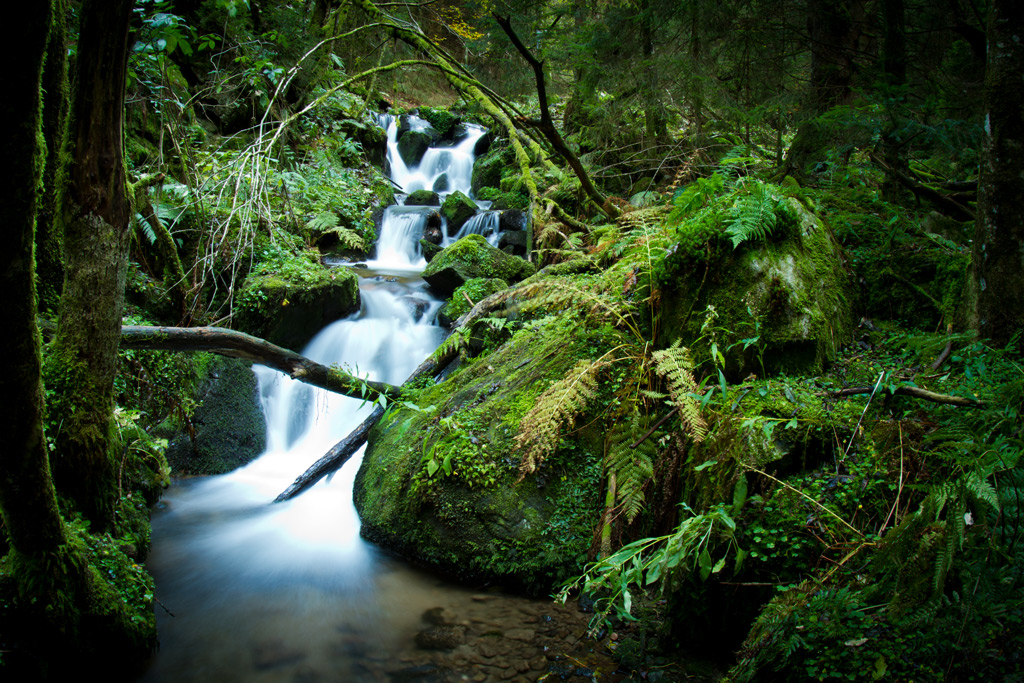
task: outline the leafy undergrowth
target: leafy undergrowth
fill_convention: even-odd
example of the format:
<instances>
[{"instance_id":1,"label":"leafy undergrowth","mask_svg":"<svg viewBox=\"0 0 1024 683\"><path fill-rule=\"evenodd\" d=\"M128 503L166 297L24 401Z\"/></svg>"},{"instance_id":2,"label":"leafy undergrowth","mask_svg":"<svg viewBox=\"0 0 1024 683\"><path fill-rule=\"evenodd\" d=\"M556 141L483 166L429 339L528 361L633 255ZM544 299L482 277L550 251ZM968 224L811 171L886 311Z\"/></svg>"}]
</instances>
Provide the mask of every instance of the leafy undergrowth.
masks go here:
<instances>
[{"instance_id":1,"label":"leafy undergrowth","mask_svg":"<svg viewBox=\"0 0 1024 683\"><path fill-rule=\"evenodd\" d=\"M697 647L715 648L724 659L746 634L728 680L1009 680L1020 667L1024 597L1020 573L1022 522L1019 503L1024 477L1018 463L1024 448L1018 418L1024 403L1024 375L1016 348L993 349L967 337L911 332L894 327L862 330L825 377L775 377L734 387L708 404L709 437L701 444L687 447L680 476L685 481L681 522L668 533L631 543L596 563L562 590L563 599L575 588L596 600L594 629L639 629L639 640L656 642L640 656L629 649L632 669L655 666L660 652ZM982 407L958 407L902 395L907 386L980 401ZM865 393L833 398L829 391L863 386Z\"/></svg>"}]
</instances>

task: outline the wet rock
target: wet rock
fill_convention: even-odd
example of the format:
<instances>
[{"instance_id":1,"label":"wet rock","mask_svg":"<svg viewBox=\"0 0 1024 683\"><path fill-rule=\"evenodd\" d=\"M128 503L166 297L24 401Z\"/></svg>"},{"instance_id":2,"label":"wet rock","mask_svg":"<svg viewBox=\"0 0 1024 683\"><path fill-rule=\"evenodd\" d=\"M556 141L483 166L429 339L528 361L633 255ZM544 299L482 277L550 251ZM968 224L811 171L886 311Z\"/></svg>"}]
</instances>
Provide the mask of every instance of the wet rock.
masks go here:
<instances>
[{"instance_id":1,"label":"wet rock","mask_svg":"<svg viewBox=\"0 0 1024 683\"><path fill-rule=\"evenodd\" d=\"M513 232L505 232L500 235L498 243L498 248L510 254L522 257L526 256L528 248L528 233L521 231L515 231Z\"/></svg>"},{"instance_id":2,"label":"wet rock","mask_svg":"<svg viewBox=\"0 0 1024 683\"><path fill-rule=\"evenodd\" d=\"M443 607L436 607L428 609L424 612L421 618L425 623L436 625L449 625L456 624L458 620L455 613Z\"/></svg>"},{"instance_id":3,"label":"wet rock","mask_svg":"<svg viewBox=\"0 0 1024 683\"><path fill-rule=\"evenodd\" d=\"M503 232L508 232L525 231L527 227L527 216L526 212L513 209L501 211L499 219L499 230Z\"/></svg>"},{"instance_id":4,"label":"wet rock","mask_svg":"<svg viewBox=\"0 0 1024 683\"><path fill-rule=\"evenodd\" d=\"M459 190L447 196L440 210L447 223L447 230L450 236L454 236L459 230L478 210L476 203Z\"/></svg>"},{"instance_id":5,"label":"wet rock","mask_svg":"<svg viewBox=\"0 0 1024 683\"><path fill-rule=\"evenodd\" d=\"M434 192L447 192L450 188L450 184L449 179L447 173L443 173L436 179L432 187Z\"/></svg>"},{"instance_id":6,"label":"wet rock","mask_svg":"<svg viewBox=\"0 0 1024 683\"><path fill-rule=\"evenodd\" d=\"M432 260L423 273L423 277L441 296L448 297L460 286L469 280L476 278L498 278L510 283L515 283L532 274L536 270L533 265L519 258L507 254L490 245L481 235L468 235L445 249L442 253Z\"/></svg>"},{"instance_id":7,"label":"wet rock","mask_svg":"<svg viewBox=\"0 0 1024 683\"><path fill-rule=\"evenodd\" d=\"M421 249L421 252L428 263L429 264L436 255L442 252L442 247L425 239L419 240L419 245Z\"/></svg>"},{"instance_id":8,"label":"wet rock","mask_svg":"<svg viewBox=\"0 0 1024 683\"><path fill-rule=\"evenodd\" d=\"M465 627L456 625L442 625L430 627L421 631L416 635L415 640L418 647L429 650L449 650L459 646L465 641Z\"/></svg>"},{"instance_id":9,"label":"wet rock","mask_svg":"<svg viewBox=\"0 0 1024 683\"><path fill-rule=\"evenodd\" d=\"M507 631L503 634L505 638L522 642L529 642L533 640L535 636L535 632L531 629L512 629Z\"/></svg>"},{"instance_id":10,"label":"wet rock","mask_svg":"<svg viewBox=\"0 0 1024 683\"><path fill-rule=\"evenodd\" d=\"M447 679L442 669L435 664L422 664L424 665L412 666L389 673L389 680L398 683L441 683Z\"/></svg>"},{"instance_id":11,"label":"wet rock","mask_svg":"<svg viewBox=\"0 0 1024 683\"><path fill-rule=\"evenodd\" d=\"M216 356L207 367L205 378L199 382L195 396L197 403L192 420L194 436L182 433L172 437L166 454L169 465L176 474L218 474L231 471L249 462L264 450L266 443L266 421L259 404L258 386L250 363L241 360Z\"/></svg>"},{"instance_id":12,"label":"wet rock","mask_svg":"<svg viewBox=\"0 0 1024 683\"><path fill-rule=\"evenodd\" d=\"M437 192L423 189L415 191L408 195L405 201L405 206L440 206L441 202Z\"/></svg>"}]
</instances>

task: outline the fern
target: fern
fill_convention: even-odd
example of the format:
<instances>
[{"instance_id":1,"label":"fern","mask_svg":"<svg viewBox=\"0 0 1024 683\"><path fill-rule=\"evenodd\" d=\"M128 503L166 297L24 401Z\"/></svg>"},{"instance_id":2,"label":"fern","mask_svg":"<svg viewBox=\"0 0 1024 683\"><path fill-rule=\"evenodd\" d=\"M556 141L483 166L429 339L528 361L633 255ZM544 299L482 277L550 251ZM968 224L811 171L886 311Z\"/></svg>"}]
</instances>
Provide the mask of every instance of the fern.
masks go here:
<instances>
[{"instance_id":1,"label":"fern","mask_svg":"<svg viewBox=\"0 0 1024 683\"><path fill-rule=\"evenodd\" d=\"M668 220L670 224L675 224L707 205L711 198L723 191L725 187L725 178L717 172L706 178L699 178L676 193L673 203L675 207L669 215Z\"/></svg>"},{"instance_id":2,"label":"fern","mask_svg":"<svg viewBox=\"0 0 1024 683\"><path fill-rule=\"evenodd\" d=\"M334 212L324 212L319 214L307 222L306 227L316 232L324 232L329 231L339 225L339 217Z\"/></svg>"},{"instance_id":3,"label":"fern","mask_svg":"<svg viewBox=\"0 0 1024 683\"><path fill-rule=\"evenodd\" d=\"M747 184L751 186L749 193L737 200L731 211L731 221L724 232L731 238L734 249L747 240L765 239L773 233L778 225L776 213L782 203L763 182L754 181Z\"/></svg>"},{"instance_id":4,"label":"fern","mask_svg":"<svg viewBox=\"0 0 1024 683\"><path fill-rule=\"evenodd\" d=\"M538 310L564 309L571 306L577 308L593 318L600 319L614 318L616 326L629 329L639 335L634 323L630 304L622 299L608 295L607 293L584 289L573 282L552 279L531 284L522 290L524 295L532 297L521 305L521 311L528 312Z\"/></svg>"},{"instance_id":5,"label":"fern","mask_svg":"<svg viewBox=\"0 0 1024 683\"><path fill-rule=\"evenodd\" d=\"M582 359L561 379L556 381L538 397L534 406L523 418L520 424L520 432L515 439L516 445L524 450L520 467L522 475L535 472L546 457L555 451L563 434L574 426L577 417L584 411L597 394L597 378L598 363Z\"/></svg>"},{"instance_id":6,"label":"fern","mask_svg":"<svg viewBox=\"0 0 1024 683\"><path fill-rule=\"evenodd\" d=\"M648 439L633 448L633 444L644 432L639 414L635 414L629 422L619 424L610 431L608 437L611 443L604 461L605 470L608 475L614 475L616 480L616 498L628 523L632 522L642 509L645 501L644 487L653 477L657 446L653 440Z\"/></svg>"},{"instance_id":7,"label":"fern","mask_svg":"<svg viewBox=\"0 0 1024 683\"><path fill-rule=\"evenodd\" d=\"M668 384L669 394L673 404L678 410L679 417L685 429L694 441L698 443L704 440L707 433L707 425L700 413L700 403L694 395L699 389L693 374L693 363L688 349L680 345L678 338L670 347L652 354L656 372L661 376L665 377Z\"/></svg>"}]
</instances>

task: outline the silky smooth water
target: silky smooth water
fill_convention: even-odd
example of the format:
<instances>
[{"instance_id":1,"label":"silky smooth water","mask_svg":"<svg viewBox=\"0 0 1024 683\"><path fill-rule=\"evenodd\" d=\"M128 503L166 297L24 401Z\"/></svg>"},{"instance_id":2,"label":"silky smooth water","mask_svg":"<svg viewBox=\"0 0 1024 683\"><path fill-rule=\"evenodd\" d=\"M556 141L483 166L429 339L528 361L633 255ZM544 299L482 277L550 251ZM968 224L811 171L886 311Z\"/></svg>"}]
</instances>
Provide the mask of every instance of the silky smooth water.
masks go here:
<instances>
[{"instance_id":1,"label":"silky smooth water","mask_svg":"<svg viewBox=\"0 0 1024 683\"><path fill-rule=\"evenodd\" d=\"M256 366L262 404L267 420L267 450L254 461L230 474L176 481L153 516L153 546L148 565L155 578L160 649L141 681L384 681L408 660L425 610L442 606L469 613L481 607L480 597L383 555L359 537L359 522L352 500L353 481L362 457L362 449L338 472L291 501L274 505L270 501L365 418L372 406L296 382L276 371ZM324 364L337 363L366 378L400 384L440 342L444 333L432 323L440 303L429 294L418 274L424 263L417 244L429 209L397 206L387 211L376 257L361 274L362 310L356 315L329 325L310 342L303 354ZM448 173L452 188L469 192L473 146L482 128L456 147L429 151L419 168L406 169L395 149L395 123L387 120L393 179L407 191L431 185L441 173ZM486 603L505 614L523 615L524 607ZM511 617L484 617L479 621L493 631L495 618L512 624ZM496 215L477 221L474 230L496 225Z\"/></svg>"}]
</instances>

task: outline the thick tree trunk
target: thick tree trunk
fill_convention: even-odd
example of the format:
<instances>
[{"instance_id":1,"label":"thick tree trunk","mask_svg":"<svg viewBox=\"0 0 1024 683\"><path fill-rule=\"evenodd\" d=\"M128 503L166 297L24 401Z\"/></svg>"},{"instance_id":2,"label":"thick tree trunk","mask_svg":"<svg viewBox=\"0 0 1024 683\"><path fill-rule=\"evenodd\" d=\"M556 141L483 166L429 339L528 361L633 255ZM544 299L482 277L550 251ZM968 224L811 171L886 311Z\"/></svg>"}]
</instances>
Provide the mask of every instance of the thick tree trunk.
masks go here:
<instances>
[{"instance_id":1,"label":"thick tree trunk","mask_svg":"<svg viewBox=\"0 0 1024 683\"><path fill-rule=\"evenodd\" d=\"M68 496L97 529L105 529L112 520L115 490L112 454L115 438L113 431L113 388L128 256L130 207L123 155L123 110L129 27L133 0L87 0L82 8L74 94L69 131L74 161L70 169L64 217L65 282L59 310L59 320L51 366L47 370L48 387L60 398L54 407L55 421L61 424L53 465L58 490Z\"/></svg>"},{"instance_id":2,"label":"thick tree trunk","mask_svg":"<svg viewBox=\"0 0 1024 683\"><path fill-rule=\"evenodd\" d=\"M49 1L20 4L8 18L18 27L19 41L3 41L4 63L18 64L5 78L6 93L0 108L2 115L4 160L8 179L0 188L0 279L4 293L0 300L0 315L7 327L5 372L0 373L0 392L6 399L4 411L0 411L0 431L4 436L4 446L0 450L0 508L8 541L16 552L24 557L41 559L56 552L66 539L50 474L42 425L43 403L39 336L35 321L34 225L44 152L40 147L40 80L46 43L52 17Z\"/></svg>"},{"instance_id":3,"label":"thick tree trunk","mask_svg":"<svg viewBox=\"0 0 1024 683\"><path fill-rule=\"evenodd\" d=\"M994 0L990 9L985 96L986 111L984 148L979 177L979 194L973 246L972 281L975 302L973 325L981 336L989 338L997 345L1004 344L1020 331L1024 322L1024 82L1021 77L1024 72L1024 4L1017 0Z\"/></svg>"}]
</instances>

